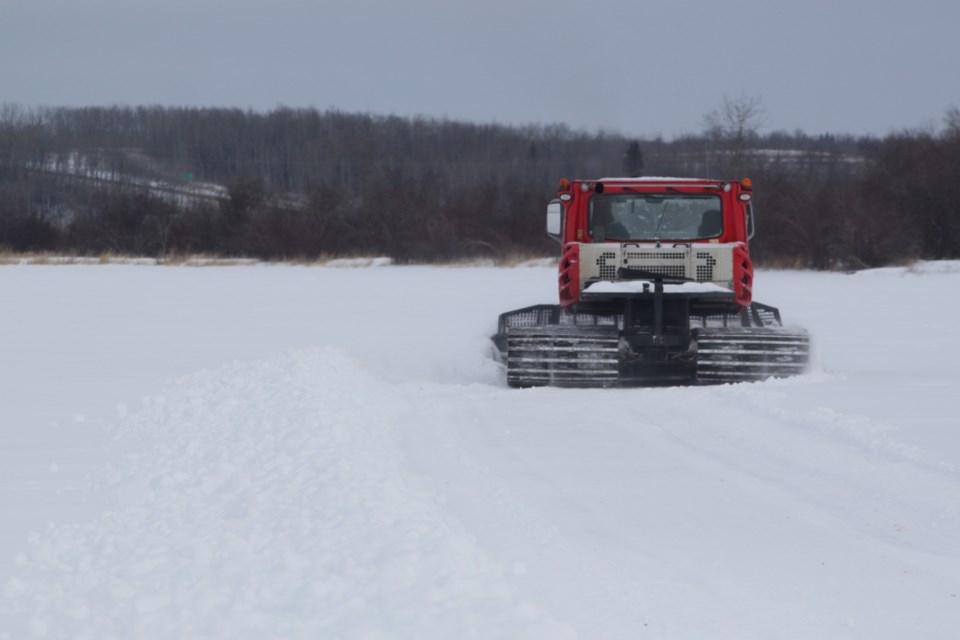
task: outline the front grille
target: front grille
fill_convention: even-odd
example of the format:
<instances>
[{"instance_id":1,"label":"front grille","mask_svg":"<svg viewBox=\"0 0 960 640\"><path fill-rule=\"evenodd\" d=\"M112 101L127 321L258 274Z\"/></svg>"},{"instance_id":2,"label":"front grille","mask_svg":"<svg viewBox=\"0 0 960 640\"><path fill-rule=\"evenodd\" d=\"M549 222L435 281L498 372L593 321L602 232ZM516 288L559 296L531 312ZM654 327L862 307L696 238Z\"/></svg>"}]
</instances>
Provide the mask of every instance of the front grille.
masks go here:
<instances>
[{"instance_id":1,"label":"front grille","mask_svg":"<svg viewBox=\"0 0 960 640\"><path fill-rule=\"evenodd\" d=\"M616 276L618 266L616 263L616 253L612 252L605 252L597 258L596 263L599 273L601 279L608 280L613 280ZM611 264L606 262L611 259Z\"/></svg>"},{"instance_id":2,"label":"front grille","mask_svg":"<svg viewBox=\"0 0 960 640\"><path fill-rule=\"evenodd\" d=\"M653 245L604 243L595 245L586 243L580 246L580 283L582 288L592 281L616 281L621 269L643 271L666 278L683 279L704 283L712 282L730 289L733 278L733 246L728 244L712 244L702 243L657 247Z\"/></svg>"},{"instance_id":3,"label":"front grille","mask_svg":"<svg viewBox=\"0 0 960 640\"><path fill-rule=\"evenodd\" d=\"M683 260L686 258L686 254L673 252L669 253L663 252L646 252L628 251L623 255L628 259L633 259L642 260L646 259L651 260Z\"/></svg>"},{"instance_id":4,"label":"front grille","mask_svg":"<svg viewBox=\"0 0 960 640\"><path fill-rule=\"evenodd\" d=\"M696 280L699 282L709 282L713 280L714 272L714 267L718 262L709 252L696 252L697 263L696 270Z\"/></svg>"},{"instance_id":5,"label":"front grille","mask_svg":"<svg viewBox=\"0 0 960 640\"><path fill-rule=\"evenodd\" d=\"M653 265L647 266L645 265L640 268L646 271L667 277L678 278L686 278L686 268L682 265Z\"/></svg>"}]
</instances>

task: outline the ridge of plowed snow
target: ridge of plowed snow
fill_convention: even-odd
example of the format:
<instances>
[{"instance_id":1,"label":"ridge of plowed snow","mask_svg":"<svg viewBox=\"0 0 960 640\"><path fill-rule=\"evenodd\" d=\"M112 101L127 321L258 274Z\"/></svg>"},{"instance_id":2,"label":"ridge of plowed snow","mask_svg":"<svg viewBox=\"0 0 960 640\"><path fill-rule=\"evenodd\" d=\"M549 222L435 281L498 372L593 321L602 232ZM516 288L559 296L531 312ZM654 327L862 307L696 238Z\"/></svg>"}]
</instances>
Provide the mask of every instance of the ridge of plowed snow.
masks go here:
<instances>
[{"instance_id":1,"label":"ridge of plowed snow","mask_svg":"<svg viewBox=\"0 0 960 640\"><path fill-rule=\"evenodd\" d=\"M119 442L130 451L121 464L102 476L98 488L121 495L121 502L90 524L55 528L33 536L27 554L19 556L20 572L3 586L6 613L27 614L32 631L59 637L219 637L242 638L287 637L473 637L564 638L572 634L529 603L518 600L499 566L484 555L470 535L440 510L431 494L412 485L401 467L395 437L388 427L391 405L370 400L384 395L384 387L342 353L328 349L291 355L251 365L236 365L185 377L154 399L118 433Z\"/></svg>"}]
</instances>

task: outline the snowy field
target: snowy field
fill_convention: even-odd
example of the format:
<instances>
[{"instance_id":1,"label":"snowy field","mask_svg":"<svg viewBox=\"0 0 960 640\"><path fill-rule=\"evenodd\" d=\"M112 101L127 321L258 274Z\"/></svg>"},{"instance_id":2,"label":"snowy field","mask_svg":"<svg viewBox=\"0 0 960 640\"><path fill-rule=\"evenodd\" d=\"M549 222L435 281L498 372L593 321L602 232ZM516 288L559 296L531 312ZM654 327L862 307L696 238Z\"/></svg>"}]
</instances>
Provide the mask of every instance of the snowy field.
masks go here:
<instances>
[{"instance_id":1,"label":"snowy field","mask_svg":"<svg viewBox=\"0 0 960 640\"><path fill-rule=\"evenodd\" d=\"M931 264L850 274L760 272L756 299L781 307L786 320L810 328L817 356L813 372L795 379L705 388L614 390L507 389L487 342L500 311L555 299L555 271L549 268L299 267L5 266L0 275L0 638L76 638L573 639L955 639L960 633L960 299L960 263Z\"/></svg>"}]
</instances>

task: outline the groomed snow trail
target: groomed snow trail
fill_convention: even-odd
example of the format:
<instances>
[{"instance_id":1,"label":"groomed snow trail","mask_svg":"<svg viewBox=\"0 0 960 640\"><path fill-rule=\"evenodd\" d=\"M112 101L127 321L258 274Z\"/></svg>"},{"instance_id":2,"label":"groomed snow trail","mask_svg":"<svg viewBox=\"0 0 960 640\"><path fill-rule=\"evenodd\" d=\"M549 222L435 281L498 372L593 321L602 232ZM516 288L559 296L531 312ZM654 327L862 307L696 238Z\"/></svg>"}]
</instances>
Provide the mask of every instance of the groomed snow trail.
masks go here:
<instances>
[{"instance_id":1,"label":"groomed snow trail","mask_svg":"<svg viewBox=\"0 0 960 640\"><path fill-rule=\"evenodd\" d=\"M185 274L185 270L107 270L111 289L135 299L144 277L187 297L172 311L144 302L155 326L91 325L88 333L126 348L89 364L94 380L116 380L117 387L80 383L91 400L136 404L121 389L150 389L142 407L109 420L110 446L58 449L57 442L30 440L35 413L27 401L13 401L7 421L33 454L19 469L38 489L9 484L0 498L25 514L30 540L2 549L13 562L0 568L0 637L447 638L934 638L955 638L960 624L960 445L952 394L960 385L955 366L960 344L951 327L959 303L947 299L941 314L917 319L917 305L960 285L958 264L852 275L775 273L757 276L776 296L759 296L812 330L819 358L814 372L796 379L705 388L614 390L506 389L485 341L497 312L552 296L552 269L410 269L329 270L236 268ZM51 458L97 470L89 481L41 479L31 462L45 446ZM160 384L149 363L184 362L201 371ZM32 269L11 297L48 285L55 272ZM89 498L86 509L72 513L51 497L57 492ZM88 288L102 286L84 270L59 268ZM216 293L232 287L246 298L234 309ZM266 355L245 339L268 326ZM94 414L98 404L61 404L58 411ZM924 326L905 340L889 340L911 322ZM142 341L135 336L165 333L178 340ZM221 318L236 321L223 340ZM219 365L231 350L245 359ZM292 295L317 291L315 303ZM41 515L57 524L34 526Z\"/></svg>"},{"instance_id":2,"label":"groomed snow trail","mask_svg":"<svg viewBox=\"0 0 960 640\"><path fill-rule=\"evenodd\" d=\"M831 384L827 375L805 379L705 389L638 390L629 406L619 400L619 391L577 391L576 402L569 402L569 391L545 389L514 393L507 399L483 387L457 394L457 405L447 402L449 390L424 390L411 415L421 416L418 436L408 440L408 456L425 476L445 480L444 501L506 566L522 566L517 582L549 610L560 612L585 638L720 638L901 637L950 638L960 622L957 591L960 586L960 473L880 436L883 427L867 420L817 411L795 415L777 408L795 387ZM429 442L442 442L442 457Z\"/></svg>"}]
</instances>

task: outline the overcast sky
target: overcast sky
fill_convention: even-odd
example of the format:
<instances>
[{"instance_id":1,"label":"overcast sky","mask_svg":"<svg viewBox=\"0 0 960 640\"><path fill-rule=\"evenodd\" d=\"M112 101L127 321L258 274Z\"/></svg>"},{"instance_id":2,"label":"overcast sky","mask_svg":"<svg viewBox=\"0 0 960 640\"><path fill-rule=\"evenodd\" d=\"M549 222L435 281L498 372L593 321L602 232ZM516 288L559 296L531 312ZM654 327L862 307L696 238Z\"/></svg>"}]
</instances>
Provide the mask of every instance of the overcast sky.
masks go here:
<instances>
[{"instance_id":1,"label":"overcast sky","mask_svg":"<svg viewBox=\"0 0 960 640\"><path fill-rule=\"evenodd\" d=\"M719 106L725 96L760 95L764 114L764 129L883 134L901 128L939 124L947 107L960 104L960 2L953 0L874 1L808 0L785 3L764 0L692 1L598 0L589 4L562 0L488 0L481 2L430 0L2 0L0 7L0 101L31 105L143 104L229 106L267 110L279 105L519 124L563 122L577 128L669 137L702 129L702 114Z\"/></svg>"}]
</instances>

